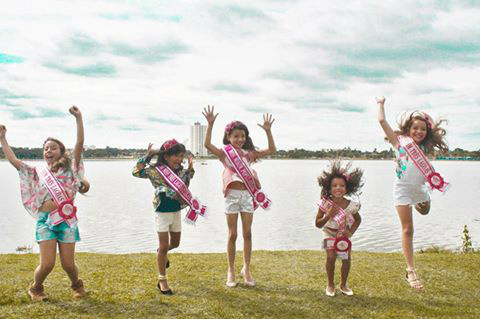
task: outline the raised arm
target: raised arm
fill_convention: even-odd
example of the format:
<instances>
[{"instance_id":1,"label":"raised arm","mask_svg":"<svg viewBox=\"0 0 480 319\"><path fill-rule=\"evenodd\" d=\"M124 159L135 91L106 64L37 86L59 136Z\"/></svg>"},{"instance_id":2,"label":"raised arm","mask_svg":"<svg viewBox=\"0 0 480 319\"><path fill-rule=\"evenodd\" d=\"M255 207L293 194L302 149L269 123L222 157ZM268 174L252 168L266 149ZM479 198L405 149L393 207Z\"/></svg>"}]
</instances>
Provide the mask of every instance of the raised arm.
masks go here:
<instances>
[{"instance_id":1,"label":"raised arm","mask_svg":"<svg viewBox=\"0 0 480 319\"><path fill-rule=\"evenodd\" d=\"M77 166L80 161L84 146L84 131L82 115L78 107L74 106L72 106L69 110L70 113L74 116L76 120L77 132L77 136L76 143L74 148L73 155L75 162Z\"/></svg>"},{"instance_id":2,"label":"raised arm","mask_svg":"<svg viewBox=\"0 0 480 319\"><path fill-rule=\"evenodd\" d=\"M397 147L398 143L397 137L393 130L386 120L385 117L384 102L385 104L385 97L381 96L383 97L377 97L376 99L378 107L378 120L387 137L388 141L395 147Z\"/></svg>"},{"instance_id":3,"label":"raised arm","mask_svg":"<svg viewBox=\"0 0 480 319\"><path fill-rule=\"evenodd\" d=\"M18 170L19 170L21 165L21 161L17 159L17 158L13 151L9 145L6 139L6 132L7 130L5 126L0 124L0 142L4 153L9 162Z\"/></svg>"},{"instance_id":4,"label":"raised arm","mask_svg":"<svg viewBox=\"0 0 480 319\"><path fill-rule=\"evenodd\" d=\"M207 120L208 124L205 140L204 145L209 151L217 157L219 158L223 158L224 154L222 150L214 146L211 142L212 131L214 123L215 120L219 113L215 114L214 113L214 107L209 105L208 108L204 108L203 114Z\"/></svg>"},{"instance_id":5,"label":"raised arm","mask_svg":"<svg viewBox=\"0 0 480 319\"><path fill-rule=\"evenodd\" d=\"M273 119L271 114L267 113L263 115L263 119L264 121L263 125L259 124L258 125L265 130L267 136L268 144L268 149L262 150L256 152L256 156L259 158L269 155L273 154L276 152L276 148L271 130L272 125L275 120L276 119Z\"/></svg>"}]
</instances>

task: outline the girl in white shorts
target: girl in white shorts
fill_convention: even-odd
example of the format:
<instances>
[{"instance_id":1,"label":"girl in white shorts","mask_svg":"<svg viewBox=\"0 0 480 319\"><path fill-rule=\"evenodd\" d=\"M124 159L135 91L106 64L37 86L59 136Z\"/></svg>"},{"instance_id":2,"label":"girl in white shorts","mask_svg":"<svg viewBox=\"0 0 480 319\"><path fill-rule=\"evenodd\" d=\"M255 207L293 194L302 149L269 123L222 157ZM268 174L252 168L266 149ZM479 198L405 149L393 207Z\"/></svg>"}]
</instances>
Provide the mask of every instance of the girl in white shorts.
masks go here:
<instances>
[{"instance_id":1,"label":"girl in white shorts","mask_svg":"<svg viewBox=\"0 0 480 319\"><path fill-rule=\"evenodd\" d=\"M244 263L243 267L240 273L244 278L244 283L249 286L254 286L255 282L250 271L251 253L252 249L251 228L254 210L253 199L242 180L235 172L229 161L226 158L224 151L212 145L211 140L212 131L214 122L218 114L214 114L214 107L207 106L203 113L208 122L208 126L205 141L205 147L213 154L218 157L225 167L223 175L223 185L225 200L225 210L227 225L229 230L227 246L228 265L227 278L226 283L227 287L236 287L235 268L234 264L235 260L238 216L240 214L242 222L244 245L243 253ZM234 148L245 163L249 165L255 162L260 158L274 153L276 149L271 131L271 127L274 120L270 114L263 115L264 124L259 126L265 130L268 141L268 149L262 150L256 150L250 137L248 129L241 121L234 121L228 124L225 129L223 141L224 145L230 144ZM256 172L250 168L255 180L255 184L260 188L260 184Z\"/></svg>"},{"instance_id":2,"label":"girl in white shorts","mask_svg":"<svg viewBox=\"0 0 480 319\"><path fill-rule=\"evenodd\" d=\"M159 272L157 287L162 294L169 295L173 294L167 282L166 270L170 263L167 257L168 251L179 246L181 234L181 221L180 210L186 207L187 205L174 190L170 188L156 168L157 165L166 165L176 174L180 177L187 186L194 174L192 157L188 157L188 169L183 169L182 163L186 152L185 146L173 139L165 142L162 146L159 151L154 151L151 144L149 144L147 155L139 159L133 170L133 176L141 178L148 178L155 189L155 193L153 204L155 211L155 223L159 241L159 248L157 251L157 261ZM152 161L153 156L157 158L157 161Z\"/></svg>"},{"instance_id":3,"label":"girl in white shorts","mask_svg":"<svg viewBox=\"0 0 480 319\"><path fill-rule=\"evenodd\" d=\"M430 209L430 197L425 184L426 178L415 162L407 153L406 149L400 141L410 140L410 147L414 146L419 149L419 153L426 156L434 154L435 148L444 151L448 150L444 137L447 131L440 127L443 120L434 122L428 114L416 111L409 114L404 114L399 124L399 130L394 131L386 121L384 107L385 97L377 98L377 102L379 109L378 116L378 120L386 135L386 139L391 143L395 150L396 155L397 167L396 172L397 178L394 183L394 204L400 219L402 228L402 244L403 252L407 265L406 274L405 278L409 285L416 290L422 290L424 287L418 278L415 268L414 261L412 204L423 215L428 214Z\"/></svg>"}]
</instances>

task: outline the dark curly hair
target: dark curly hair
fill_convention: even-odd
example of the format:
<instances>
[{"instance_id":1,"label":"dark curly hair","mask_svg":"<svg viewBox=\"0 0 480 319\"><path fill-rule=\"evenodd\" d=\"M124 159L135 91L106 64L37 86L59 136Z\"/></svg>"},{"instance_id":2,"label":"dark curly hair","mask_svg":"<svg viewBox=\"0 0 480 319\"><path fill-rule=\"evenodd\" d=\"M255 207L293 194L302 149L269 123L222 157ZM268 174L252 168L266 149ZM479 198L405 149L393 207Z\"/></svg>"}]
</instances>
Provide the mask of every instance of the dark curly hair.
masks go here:
<instances>
[{"instance_id":1,"label":"dark curly hair","mask_svg":"<svg viewBox=\"0 0 480 319\"><path fill-rule=\"evenodd\" d=\"M61 154L61 157L56 161L52 164L51 168L55 171L62 167L62 168L66 170L70 169L71 165L71 159L68 152L66 150L65 146L60 140L50 137L48 137L44 142L42 148L44 149L46 144L50 141L55 143L59 146Z\"/></svg>"},{"instance_id":2,"label":"dark curly hair","mask_svg":"<svg viewBox=\"0 0 480 319\"><path fill-rule=\"evenodd\" d=\"M165 159L165 156L177 155L182 153L186 154L186 149L184 145L180 143L177 143L167 150L165 150L164 146L161 147L160 150L154 152L149 156L146 159L146 161L149 165L154 166L167 165L167 163ZM183 169L183 168L182 164L173 172L177 173ZM151 161L153 157L157 157L156 163L152 163Z\"/></svg>"},{"instance_id":3,"label":"dark curly hair","mask_svg":"<svg viewBox=\"0 0 480 319\"><path fill-rule=\"evenodd\" d=\"M360 195L360 191L364 184L362 179L363 175L363 171L359 168L351 169L352 162L348 162L343 168L341 160L331 160L329 170L325 170L318 178L318 182L321 189L321 197L328 198L332 198L331 189L331 183L334 178L341 178L345 181L346 185L346 195Z\"/></svg>"},{"instance_id":4,"label":"dark curly hair","mask_svg":"<svg viewBox=\"0 0 480 319\"><path fill-rule=\"evenodd\" d=\"M448 146L445 140L446 130L440 127L443 122L447 123L447 120L441 119L435 122L429 115L423 112L415 111L409 114L405 113L402 114L398 123L399 128L400 129L394 132L399 135L408 135L409 131L415 120L420 120L426 123L427 129L427 133L425 138L419 144L424 152L428 155L433 154L436 148L443 152L448 151Z\"/></svg>"},{"instance_id":5,"label":"dark curly hair","mask_svg":"<svg viewBox=\"0 0 480 319\"><path fill-rule=\"evenodd\" d=\"M248 151L254 151L256 150L252 140L249 135L249 131L246 125L239 121L235 121L233 126L231 127L229 132L225 131L223 139L223 144L226 145L230 144L230 142L228 138L233 131L236 130L244 130L246 139L244 144L241 148Z\"/></svg>"}]
</instances>

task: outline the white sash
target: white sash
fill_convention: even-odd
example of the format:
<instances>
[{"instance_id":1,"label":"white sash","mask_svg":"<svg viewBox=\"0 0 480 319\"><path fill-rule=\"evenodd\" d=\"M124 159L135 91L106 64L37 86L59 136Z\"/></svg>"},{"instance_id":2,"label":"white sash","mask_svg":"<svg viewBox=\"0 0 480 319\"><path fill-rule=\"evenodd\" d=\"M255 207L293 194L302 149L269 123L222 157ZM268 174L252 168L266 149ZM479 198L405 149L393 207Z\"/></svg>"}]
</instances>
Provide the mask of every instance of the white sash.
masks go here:
<instances>
[{"instance_id":1,"label":"white sash","mask_svg":"<svg viewBox=\"0 0 480 319\"><path fill-rule=\"evenodd\" d=\"M261 189L257 187L254 176L248 166L244 161L239 155L235 148L231 144L227 144L223 149L227 159L229 160L238 176L240 177L253 199L254 210L260 206L266 210L270 208L272 202Z\"/></svg>"},{"instance_id":2,"label":"white sash","mask_svg":"<svg viewBox=\"0 0 480 319\"><path fill-rule=\"evenodd\" d=\"M432 190L436 189L442 192L446 191L450 185L443 178L440 174L436 172L423 152L418 145L414 142L412 138L407 136L399 135L398 138L401 147L403 147L409 157L417 167L425 178L429 185Z\"/></svg>"},{"instance_id":3,"label":"white sash","mask_svg":"<svg viewBox=\"0 0 480 319\"><path fill-rule=\"evenodd\" d=\"M181 178L176 175L167 165L156 166L157 171L159 172L165 181L190 207L185 217L185 221L194 225L199 215L205 217L207 210L206 205L201 205L198 199L194 198L192 194Z\"/></svg>"},{"instance_id":4,"label":"white sash","mask_svg":"<svg viewBox=\"0 0 480 319\"><path fill-rule=\"evenodd\" d=\"M49 213L48 219L53 226L57 225L65 221L70 228L77 224L78 221L76 217L77 208L74 206L73 199L69 198L63 186L51 172L48 168L40 168L39 176L43 183L46 187L57 206L57 209Z\"/></svg>"}]
</instances>

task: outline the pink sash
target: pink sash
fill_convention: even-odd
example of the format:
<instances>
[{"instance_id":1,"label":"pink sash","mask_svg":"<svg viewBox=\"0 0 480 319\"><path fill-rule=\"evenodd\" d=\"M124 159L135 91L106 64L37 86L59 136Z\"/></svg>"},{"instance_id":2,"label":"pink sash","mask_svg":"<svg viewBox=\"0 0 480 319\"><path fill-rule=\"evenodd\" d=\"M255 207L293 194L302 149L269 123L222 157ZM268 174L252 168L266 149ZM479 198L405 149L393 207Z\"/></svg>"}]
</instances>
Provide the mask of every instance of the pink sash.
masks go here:
<instances>
[{"instance_id":1,"label":"pink sash","mask_svg":"<svg viewBox=\"0 0 480 319\"><path fill-rule=\"evenodd\" d=\"M73 199L69 198L63 186L51 172L48 168L41 168L40 171L39 176L43 183L46 187L52 198L57 205L57 209L49 213L48 219L53 226L57 225L65 221L69 227L75 226L78 221L76 217L77 208L78 207L74 206Z\"/></svg>"},{"instance_id":2,"label":"pink sash","mask_svg":"<svg viewBox=\"0 0 480 319\"><path fill-rule=\"evenodd\" d=\"M235 171L240 178L243 182L253 199L254 210L256 210L259 206L266 210L270 208L271 204L271 201L261 189L257 187L253 174L246 163L244 161L239 155L235 148L231 144L227 144L223 149L226 157L232 165Z\"/></svg>"},{"instance_id":3,"label":"pink sash","mask_svg":"<svg viewBox=\"0 0 480 319\"><path fill-rule=\"evenodd\" d=\"M190 207L185 217L185 221L194 225L199 215L205 218L207 211L206 205L201 205L198 199L194 198L192 194L181 178L176 175L167 165L156 166L157 171L159 172L165 181Z\"/></svg>"},{"instance_id":4,"label":"pink sash","mask_svg":"<svg viewBox=\"0 0 480 319\"><path fill-rule=\"evenodd\" d=\"M342 233L346 230L348 224L352 224L354 222L354 218L349 214L344 211L340 206L338 211L332 219L338 224L338 229L336 238L325 238L325 240L334 240L333 248L338 252L343 253L348 253L352 246L351 242L348 238L344 236L338 235ZM330 199L322 198L318 204L319 207L326 212L331 206L332 208L333 203ZM340 256L344 259L348 258L348 255L344 256Z\"/></svg>"},{"instance_id":5,"label":"pink sash","mask_svg":"<svg viewBox=\"0 0 480 319\"><path fill-rule=\"evenodd\" d=\"M412 138L407 136L399 135L398 138L401 147L403 147L409 157L417 167L425 178L429 185L432 190L436 189L442 192L446 191L450 185L443 178L440 174L436 172L423 152L418 145L414 142Z\"/></svg>"}]
</instances>

